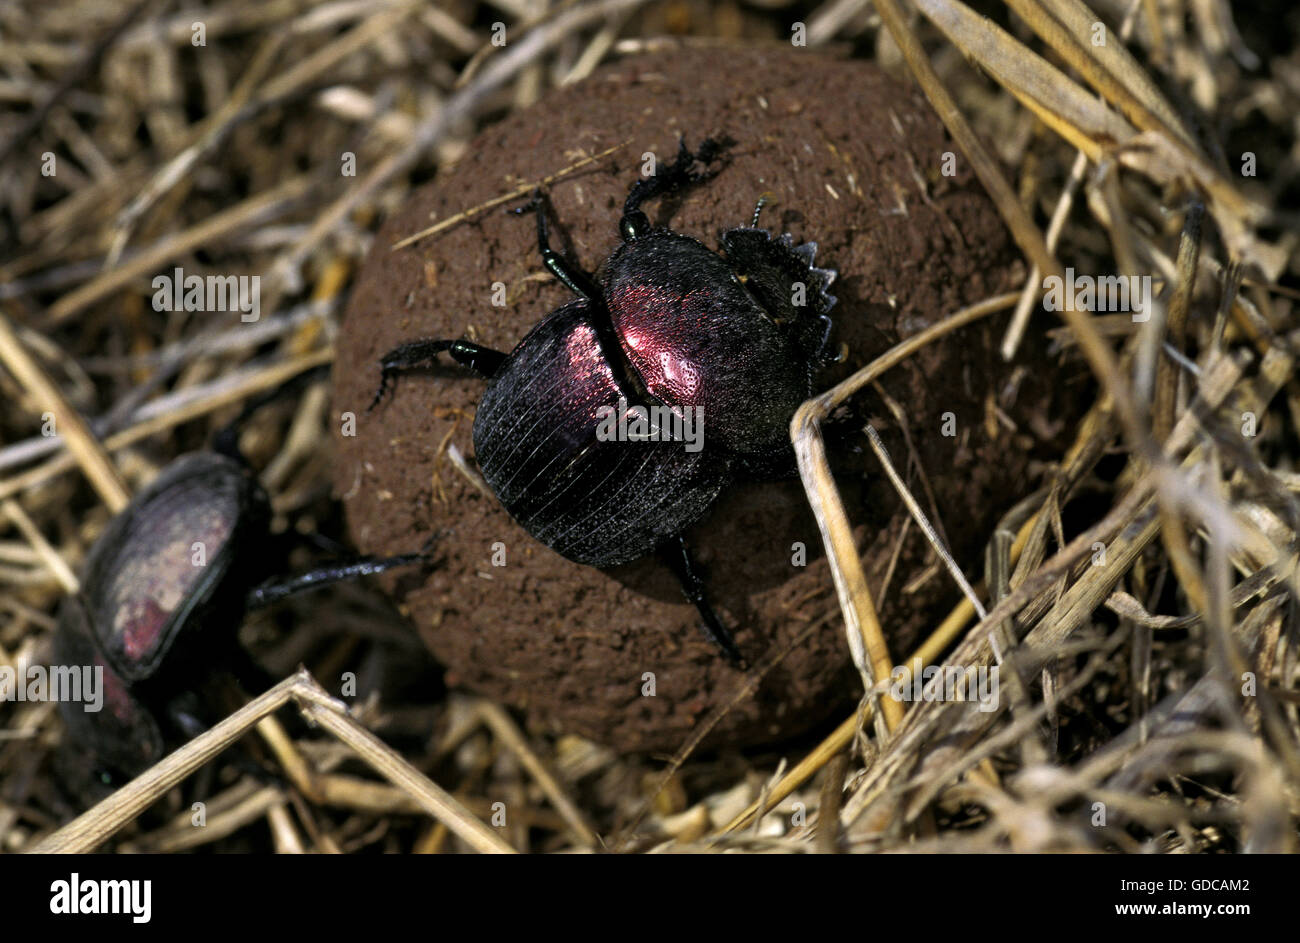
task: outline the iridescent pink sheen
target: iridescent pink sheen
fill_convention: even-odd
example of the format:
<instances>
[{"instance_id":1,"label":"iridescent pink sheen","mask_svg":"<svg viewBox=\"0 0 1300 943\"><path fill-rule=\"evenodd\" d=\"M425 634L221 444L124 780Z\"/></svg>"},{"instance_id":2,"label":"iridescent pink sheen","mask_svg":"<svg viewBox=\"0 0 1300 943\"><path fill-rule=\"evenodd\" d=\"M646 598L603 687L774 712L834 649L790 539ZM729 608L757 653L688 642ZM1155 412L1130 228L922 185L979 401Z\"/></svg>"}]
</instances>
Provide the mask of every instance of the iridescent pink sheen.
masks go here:
<instances>
[{"instance_id":1,"label":"iridescent pink sheen","mask_svg":"<svg viewBox=\"0 0 1300 943\"><path fill-rule=\"evenodd\" d=\"M610 298L616 330L626 349L628 358L651 393L669 405L680 406L701 406L703 397L701 370L687 343L699 344L699 330L706 329L702 313L710 310L707 300L695 296L708 294L707 290L698 290L677 298L648 285L624 283L615 287Z\"/></svg>"}]
</instances>

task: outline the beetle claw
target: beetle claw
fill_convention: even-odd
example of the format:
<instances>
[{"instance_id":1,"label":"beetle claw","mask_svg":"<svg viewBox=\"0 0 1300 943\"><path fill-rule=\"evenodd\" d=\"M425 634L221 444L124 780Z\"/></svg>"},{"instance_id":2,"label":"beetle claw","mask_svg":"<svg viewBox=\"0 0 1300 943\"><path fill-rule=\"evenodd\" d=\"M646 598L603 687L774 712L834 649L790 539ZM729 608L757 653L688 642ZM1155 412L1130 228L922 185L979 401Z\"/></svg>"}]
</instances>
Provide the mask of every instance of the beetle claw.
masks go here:
<instances>
[{"instance_id":1,"label":"beetle claw","mask_svg":"<svg viewBox=\"0 0 1300 943\"><path fill-rule=\"evenodd\" d=\"M545 201L545 195L541 187L536 187L527 202L519 206L505 209L507 213L513 215L522 215L528 212L540 211Z\"/></svg>"},{"instance_id":2,"label":"beetle claw","mask_svg":"<svg viewBox=\"0 0 1300 943\"><path fill-rule=\"evenodd\" d=\"M392 373L387 367L383 367L381 374L381 379L380 384L370 403L367 408L367 413L372 412L381 401L392 386Z\"/></svg>"}]
</instances>

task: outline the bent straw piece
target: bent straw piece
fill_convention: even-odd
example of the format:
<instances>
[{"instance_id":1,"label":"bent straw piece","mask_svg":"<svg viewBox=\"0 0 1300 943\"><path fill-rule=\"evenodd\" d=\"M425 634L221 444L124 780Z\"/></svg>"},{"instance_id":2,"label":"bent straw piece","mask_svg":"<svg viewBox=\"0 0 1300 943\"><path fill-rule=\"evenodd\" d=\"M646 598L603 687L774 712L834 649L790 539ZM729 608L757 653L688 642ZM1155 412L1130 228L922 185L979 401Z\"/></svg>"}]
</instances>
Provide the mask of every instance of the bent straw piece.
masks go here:
<instances>
[{"instance_id":1,"label":"bent straw piece","mask_svg":"<svg viewBox=\"0 0 1300 943\"><path fill-rule=\"evenodd\" d=\"M874 688L876 678L886 677L893 666L852 535L852 529L829 472L819 428L820 421L853 393L921 347L958 328L1011 305L1017 296L1010 292L964 309L895 347L846 380L826 392L805 402L791 420L791 433L801 478L825 545L844 619L847 639L853 659L868 693ZM889 730L903 717L901 705L886 699L879 721Z\"/></svg>"},{"instance_id":2,"label":"bent straw piece","mask_svg":"<svg viewBox=\"0 0 1300 943\"><path fill-rule=\"evenodd\" d=\"M797 411L791 425L791 432L802 482L824 543L845 623L846 636L854 664L862 678L864 688L873 700L876 679L887 678L891 663L883 632L855 543L851 525L829 470L817 417L808 408L810 401ZM886 733L902 720L902 705L887 699L877 720L883 720Z\"/></svg>"},{"instance_id":3,"label":"bent straw piece","mask_svg":"<svg viewBox=\"0 0 1300 943\"><path fill-rule=\"evenodd\" d=\"M763 804L756 800L721 829L714 833L715 837L742 829L758 815L764 815L814 776L817 771L851 743L858 727L859 717L856 710L770 789ZM910 679L913 668L919 661L922 667L933 664L976 614L970 598L963 597L929 637L900 666L907 672L901 683ZM1037 517L1036 513L1022 525L1011 548L1011 563L1016 563ZM865 720L872 709L867 704Z\"/></svg>"},{"instance_id":4,"label":"bent straw piece","mask_svg":"<svg viewBox=\"0 0 1300 943\"><path fill-rule=\"evenodd\" d=\"M768 796L769 807L778 803L806 782L837 753L850 744L857 729L857 714L846 720L772 788ZM963 598L925 642L903 665L908 672L918 658L923 665L933 663L960 633L976 613L969 599ZM1212 403L1220 401L1240 374L1240 368L1229 359L1225 358L1214 365L1215 376L1206 378L1207 399ZM880 372L902 360L914 347L905 352L899 349L922 341L927 331L887 352L873 363L824 395L838 403L847 393L836 399L830 395L873 371ZM1016 592L1003 599L981 622L995 625L1007 618L1024 603L1034 588L1026 583L1038 583L1043 581L1023 579L1018 583ZM1173 454L1187 443L1197 422L1190 412L1183 415L1166 448L1168 454ZM1028 518L1020 528L1011 549L1011 561L1013 565L1019 560L1042 514L1036 513ZM744 827L761 809L756 801L716 834L724 834ZM1150 475L1138 483L1123 504L1130 504L1145 497L1150 485ZM1085 447L1089 435L1081 435L1070 448L1066 465ZM965 314L968 318L975 309L967 309L929 330L936 331ZM1015 299L1014 293L992 299L984 305ZM868 376L861 383L869 382L874 377ZM1058 557L1069 556L1063 551Z\"/></svg>"},{"instance_id":5,"label":"bent straw piece","mask_svg":"<svg viewBox=\"0 0 1300 943\"><path fill-rule=\"evenodd\" d=\"M293 687L306 675L304 670L284 680L178 750L163 759L117 791L27 851L38 854L65 853L86 853L92 851L147 808L163 794L220 753L263 717L268 716L289 701Z\"/></svg>"},{"instance_id":6,"label":"bent straw piece","mask_svg":"<svg viewBox=\"0 0 1300 943\"><path fill-rule=\"evenodd\" d=\"M476 850L483 852L513 853L513 849L455 799L420 773L346 714L346 708L328 696L305 669L301 669L162 760L110 796L27 851L37 854L91 852L172 788L235 742L254 726L292 700L302 712L351 747L381 773Z\"/></svg>"},{"instance_id":7,"label":"bent straw piece","mask_svg":"<svg viewBox=\"0 0 1300 943\"><path fill-rule=\"evenodd\" d=\"M856 392L922 348L949 333L1011 306L1017 299L1015 292L999 295L958 311L941 322L900 343L830 390L806 402L792 421L792 438L796 436L795 425L803 412L809 422L827 415ZM805 782L836 754L851 742L859 722L856 711L772 788L769 803L778 803ZM908 666L918 658L927 664L933 661L975 614L975 608L968 598L963 598L932 635L907 661ZM743 827L760 809L755 802L720 831L725 833ZM1031 517L1022 527L1012 548L1012 561L1018 558L1035 518ZM847 620L846 602L841 598L841 608ZM887 697L885 703L895 703L901 715L901 705ZM881 665L887 677L892 665Z\"/></svg>"},{"instance_id":8,"label":"bent straw piece","mask_svg":"<svg viewBox=\"0 0 1300 943\"><path fill-rule=\"evenodd\" d=\"M852 538L852 529L829 474L817 424L847 398L917 350L950 332L1011 305L1017 296L1009 292L967 308L899 344L832 389L803 403L791 421L791 433L801 476L831 562L851 653L868 692L874 687L874 677L884 677L892 667L875 608ZM902 717L901 705L887 701L881 720L891 728Z\"/></svg>"},{"instance_id":9,"label":"bent straw piece","mask_svg":"<svg viewBox=\"0 0 1300 943\"><path fill-rule=\"evenodd\" d=\"M444 823L465 842L480 852L514 854L515 850L494 830L472 814L460 801L437 785L349 715L345 706L333 698L304 671L300 676L301 681L291 689L290 694L304 714L349 746L378 772L410 796L431 816Z\"/></svg>"}]
</instances>

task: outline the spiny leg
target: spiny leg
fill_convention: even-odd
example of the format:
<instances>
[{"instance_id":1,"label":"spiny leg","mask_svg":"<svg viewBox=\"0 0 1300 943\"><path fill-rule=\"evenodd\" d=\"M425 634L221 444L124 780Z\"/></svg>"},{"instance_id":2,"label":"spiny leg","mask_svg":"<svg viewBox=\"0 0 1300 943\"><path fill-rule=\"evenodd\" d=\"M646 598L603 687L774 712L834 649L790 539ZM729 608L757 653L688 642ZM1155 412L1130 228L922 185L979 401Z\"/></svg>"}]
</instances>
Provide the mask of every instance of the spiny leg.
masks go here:
<instances>
[{"instance_id":1,"label":"spiny leg","mask_svg":"<svg viewBox=\"0 0 1300 943\"><path fill-rule=\"evenodd\" d=\"M716 160L723 150L723 143L707 137L695 152L690 152L683 139L679 139L679 152L674 162L665 169L656 168L655 174L634 183L625 202L624 213L620 221L620 232L625 240L637 239L651 228L647 217L639 207L644 201L656 196L676 190L687 185L708 180L716 174L716 170L693 172L691 168L697 163L707 165Z\"/></svg>"},{"instance_id":2,"label":"spiny leg","mask_svg":"<svg viewBox=\"0 0 1300 943\"><path fill-rule=\"evenodd\" d=\"M679 580L685 597L694 604L703 620L701 627L705 637L719 647L733 665L743 667L745 662L730 633L712 608L708 600L703 581L697 572L683 537L679 536L665 544L662 550L662 556Z\"/></svg>"},{"instance_id":3,"label":"spiny leg","mask_svg":"<svg viewBox=\"0 0 1300 943\"><path fill-rule=\"evenodd\" d=\"M429 559L433 538L418 552L402 554L388 557L362 556L349 561L331 564L289 577L275 577L266 581L250 590L246 599L247 608L251 610L265 607L293 595L335 583L384 572L391 569L412 565Z\"/></svg>"},{"instance_id":4,"label":"spiny leg","mask_svg":"<svg viewBox=\"0 0 1300 943\"><path fill-rule=\"evenodd\" d=\"M486 378L494 374L509 355L465 340L422 339L405 343L387 353L381 360L381 382L368 409L372 411L392 386L394 375L401 372L432 369L437 364L437 354L444 352L449 353L455 361Z\"/></svg>"}]
</instances>

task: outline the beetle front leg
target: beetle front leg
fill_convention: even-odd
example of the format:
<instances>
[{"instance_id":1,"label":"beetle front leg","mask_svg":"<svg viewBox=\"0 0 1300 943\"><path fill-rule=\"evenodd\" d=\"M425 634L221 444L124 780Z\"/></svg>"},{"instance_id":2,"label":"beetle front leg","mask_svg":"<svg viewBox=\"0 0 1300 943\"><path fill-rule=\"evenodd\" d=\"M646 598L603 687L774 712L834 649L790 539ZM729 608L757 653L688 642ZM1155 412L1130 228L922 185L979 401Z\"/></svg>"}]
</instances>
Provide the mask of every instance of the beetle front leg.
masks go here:
<instances>
[{"instance_id":1,"label":"beetle front leg","mask_svg":"<svg viewBox=\"0 0 1300 943\"><path fill-rule=\"evenodd\" d=\"M663 546L662 556L679 580L684 596L695 605L703 621L701 628L706 638L719 647L730 662L737 667L745 667L745 661L729 631L714 611L708 601L703 581L697 572L683 537L679 536Z\"/></svg>"},{"instance_id":2,"label":"beetle front leg","mask_svg":"<svg viewBox=\"0 0 1300 943\"><path fill-rule=\"evenodd\" d=\"M282 384L245 401L237 417L218 430L213 437L213 450L246 465L246 460L238 448L239 435L250 418L263 407L278 400L287 398L298 393L309 384L328 379L329 365L325 364L298 374Z\"/></svg>"},{"instance_id":3,"label":"beetle front leg","mask_svg":"<svg viewBox=\"0 0 1300 943\"><path fill-rule=\"evenodd\" d=\"M549 243L549 231L546 213L547 209L547 201L542 193L538 190L527 204L510 211L517 215L530 211L536 213L538 249L546 268L562 283L577 295L591 302L599 298L599 290L591 276L570 262L552 248Z\"/></svg>"},{"instance_id":4,"label":"beetle front leg","mask_svg":"<svg viewBox=\"0 0 1300 943\"><path fill-rule=\"evenodd\" d=\"M368 410L373 410L393 384L395 374L419 370L430 370L437 365L437 355L446 351L458 363L472 370L486 379L494 375L508 355L465 340L422 339L405 343L387 353L381 360L381 381Z\"/></svg>"},{"instance_id":5,"label":"beetle front leg","mask_svg":"<svg viewBox=\"0 0 1300 943\"><path fill-rule=\"evenodd\" d=\"M527 204L509 211L517 215L531 211L537 213L537 234L539 250L545 265L559 281L587 302L587 316L609 367L619 385L645 401L650 396L637 371L632 367L620 341L602 291L593 278L550 247L546 216L547 202L542 190L537 190Z\"/></svg>"},{"instance_id":6,"label":"beetle front leg","mask_svg":"<svg viewBox=\"0 0 1300 943\"><path fill-rule=\"evenodd\" d=\"M624 240L630 241L640 237L651 229L649 219L640 208L641 204L651 198L711 179L716 174L716 170L693 171L693 167L698 163L707 167L721 156L726 144L722 141L707 137L694 153L687 148L684 139L679 139L679 149L677 157L670 166L657 168L652 176L640 179L633 184L626 199L619 229Z\"/></svg>"}]
</instances>

